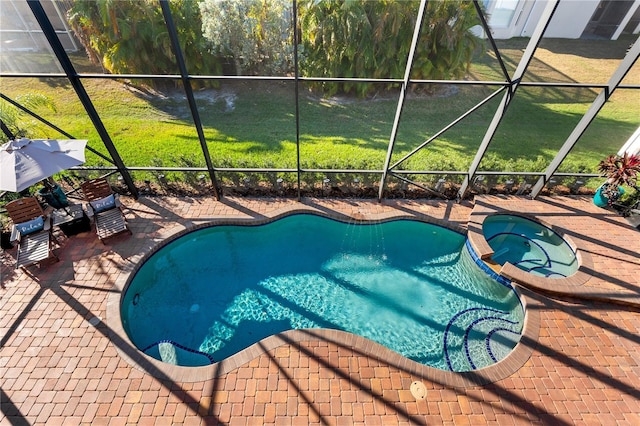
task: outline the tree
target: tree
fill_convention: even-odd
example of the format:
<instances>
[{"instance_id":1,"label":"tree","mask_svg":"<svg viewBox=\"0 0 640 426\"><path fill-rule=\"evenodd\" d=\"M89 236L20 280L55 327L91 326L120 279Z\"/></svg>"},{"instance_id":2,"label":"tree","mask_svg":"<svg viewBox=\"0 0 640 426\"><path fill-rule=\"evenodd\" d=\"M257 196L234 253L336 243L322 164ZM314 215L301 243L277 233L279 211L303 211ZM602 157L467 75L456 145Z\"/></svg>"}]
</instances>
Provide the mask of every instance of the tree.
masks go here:
<instances>
[{"instance_id":1,"label":"tree","mask_svg":"<svg viewBox=\"0 0 640 426\"><path fill-rule=\"evenodd\" d=\"M377 0L299 0L299 22L301 75L315 77L402 78L412 38L419 2L412 1ZM193 74L222 74L222 58L233 64L236 73L247 75L283 75L292 73L293 56L291 0L169 0L188 70ZM178 72L163 16L156 0L76 0L70 14L70 23L92 59L112 73L161 74ZM439 79L460 78L466 73L473 54L482 41L469 30L480 23L473 2L459 0L429 1L411 75L415 79ZM374 85L342 82L319 83L328 94L340 91L366 95Z\"/></svg>"},{"instance_id":2,"label":"tree","mask_svg":"<svg viewBox=\"0 0 640 426\"><path fill-rule=\"evenodd\" d=\"M383 0L378 1L356 0L300 0L300 18L303 58L301 62L302 74L306 76L323 77L402 78L410 47L419 2ZM473 54L481 41L469 31L480 22L472 2L457 0L429 1L422 26L411 76L416 79L443 79L462 76L468 69ZM324 90L333 93L340 91L348 92L355 90L360 96L372 89L372 84L334 83L323 83Z\"/></svg>"},{"instance_id":3,"label":"tree","mask_svg":"<svg viewBox=\"0 0 640 426\"><path fill-rule=\"evenodd\" d=\"M449 79L463 77L468 71L473 56L479 48L482 48L482 40L473 34L471 29L480 23L476 10L472 2L456 0L446 0L435 2L429 2L426 19L422 26L421 36L412 70L412 78L419 79Z\"/></svg>"},{"instance_id":4,"label":"tree","mask_svg":"<svg viewBox=\"0 0 640 426\"><path fill-rule=\"evenodd\" d=\"M69 21L76 35L83 45L93 63L98 64L111 73L135 74L157 74L178 73L178 69L162 12L157 2L152 0L77 0L69 12ZM215 57L208 55L200 31L200 16L197 3L190 0L170 0L170 7L178 33L184 57L191 72L204 74L220 72L221 64Z\"/></svg>"},{"instance_id":5,"label":"tree","mask_svg":"<svg viewBox=\"0 0 640 426\"><path fill-rule=\"evenodd\" d=\"M281 0L205 0L200 3L202 19L202 32L208 43L213 54L227 58L234 64L236 74L285 74L291 72L293 60L292 52L291 1Z\"/></svg>"}]
</instances>

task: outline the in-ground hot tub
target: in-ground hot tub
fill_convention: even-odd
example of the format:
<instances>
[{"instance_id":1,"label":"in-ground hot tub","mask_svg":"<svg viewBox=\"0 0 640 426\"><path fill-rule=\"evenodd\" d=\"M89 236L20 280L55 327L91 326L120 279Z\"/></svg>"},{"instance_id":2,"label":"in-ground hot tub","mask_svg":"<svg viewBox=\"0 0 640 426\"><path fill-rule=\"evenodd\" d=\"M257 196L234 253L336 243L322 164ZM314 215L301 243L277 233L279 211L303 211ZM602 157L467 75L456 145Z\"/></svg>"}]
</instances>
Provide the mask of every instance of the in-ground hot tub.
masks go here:
<instances>
[{"instance_id":1,"label":"in-ground hot tub","mask_svg":"<svg viewBox=\"0 0 640 426\"><path fill-rule=\"evenodd\" d=\"M548 278L557 278L571 276L577 272L579 265L576 253L564 238L550 228L524 217L507 214L498 214L485 218L482 227L482 231L487 242L493 251L491 258L496 264L503 265L508 262L526 272Z\"/></svg>"},{"instance_id":2,"label":"in-ground hot tub","mask_svg":"<svg viewBox=\"0 0 640 426\"><path fill-rule=\"evenodd\" d=\"M581 249L561 227L540 221L537 217L518 212L498 211L487 205L479 205L474 208L468 224L468 242L476 255L486 267L511 282L536 290L557 294L565 294L569 292L575 295L581 291L577 287L583 286L591 277L589 272L593 267L593 262L588 252Z\"/></svg>"}]
</instances>

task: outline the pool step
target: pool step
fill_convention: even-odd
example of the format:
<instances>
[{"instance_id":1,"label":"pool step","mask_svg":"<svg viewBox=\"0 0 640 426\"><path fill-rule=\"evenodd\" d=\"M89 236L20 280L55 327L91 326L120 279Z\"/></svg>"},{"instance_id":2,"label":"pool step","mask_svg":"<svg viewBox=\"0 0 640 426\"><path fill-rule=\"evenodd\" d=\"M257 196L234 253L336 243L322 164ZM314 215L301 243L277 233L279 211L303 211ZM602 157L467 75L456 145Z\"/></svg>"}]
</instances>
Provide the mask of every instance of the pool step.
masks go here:
<instances>
[{"instance_id":1,"label":"pool step","mask_svg":"<svg viewBox=\"0 0 640 426\"><path fill-rule=\"evenodd\" d=\"M214 364L215 362L214 358L209 354L195 349L189 348L171 340L167 339L152 343L140 351L170 364L179 365L185 365L198 366ZM150 351L158 351L152 355L147 352ZM185 358L189 358L191 360L186 362Z\"/></svg>"},{"instance_id":2,"label":"pool step","mask_svg":"<svg viewBox=\"0 0 640 426\"><path fill-rule=\"evenodd\" d=\"M504 358L512 349L519 339L522 326L521 322L512 320L509 312L485 307L476 307L463 310L454 315L448 323L444 333L443 349L447 366L451 371L466 371L479 369L495 363Z\"/></svg>"}]
</instances>

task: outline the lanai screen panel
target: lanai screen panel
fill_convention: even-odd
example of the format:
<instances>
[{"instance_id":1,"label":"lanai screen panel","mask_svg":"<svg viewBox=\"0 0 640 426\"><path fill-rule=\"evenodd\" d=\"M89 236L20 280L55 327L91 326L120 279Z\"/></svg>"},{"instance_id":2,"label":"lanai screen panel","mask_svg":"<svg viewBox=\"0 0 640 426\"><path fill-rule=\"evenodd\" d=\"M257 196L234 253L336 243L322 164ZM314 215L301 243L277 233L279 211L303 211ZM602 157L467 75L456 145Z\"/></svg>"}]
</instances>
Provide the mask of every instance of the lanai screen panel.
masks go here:
<instances>
[{"instance_id":1,"label":"lanai screen panel","mask_svg":"<svg viewBox=\"0 0 640 426\"><path fill-rule=\"evenodd\" d=\"M296 168L296 141L294 84L292 81L226 80L220 82L219 87L198 90L195 94L206 139L214 166L228 168Z\"/></svg>"},{"instance_id":2,"label":"lanai screen panel","mask_svg":"<svg viewBox=\"0 0 640 426\"><path fill-rule=\"evenodd\" d=\"M518 92L518 97L530 100L533 110L521 117L536 117L544 124L540 129L542 145L541 155L546 159L557 154L565 141L549 139L552 135L557 139L565 133L571 133L600 93L623 60L631 43L636 40L637 36L623 35L624 42L613 43L609 40L587 38L569 41L547 37L543 37L523 78L523 83ZM621 144L620 139L632 133L638 124L638 109L633 107L638 95L636 91L617 88L595 119L581 136L557 171L568 173L597 173L598 162L617 150ZM637 65L630 71L625 81L635 85L640 81ZM513 120L522 128L527 126L528 119ZM506 128L508 134L517 134L518 129ZM500 150L499 145L494 143L493 149ZM579 157L571 153L585 153ZM609 135L604 137L603 132Z\"/></svg>"},{"instance_id":3,"label":"lanai screen panel","mask_svg":"<svg viewBox=\"0 0 640 426\"><path fill-rule=\"evenodd\" d=\"M511 172L520 171L543 172L596 96L585 97L583 103L570 103L571 110L567 106L567 102L581 97L584 90L579 88L542 88L521 86L506 112L480 165L479 170L489 171L502 169Z\"/></svg>"},{"instance_id":4,"label":"lanai screen panel","mask_svg":"<svg viewBox=\"0 0 640 426\"><path fill-rule=\"evenodd\" d=\"M606 84L610 77L619 65L626 54L628 48L638 37L627 34L620 38L624 43L614 43L610 40L600 39L588 39L570 40L544 37L541 41L527 72L523 78L523 82L531 82L572 83L588 85L599 85Z\"/></svg>"},{"instance_id":5,"label":"lanai screen panel","mask_svg":"<svg viewBox=\"0 0 640 426\"><path fill-rule=\"evenodd\" d=\"M203 0L198 2L186 2L185 7L173 12L179 36L183 42L185 53L187 60L187 69L191 75L204 75L223 74L227 76L248 76L289 77L293 75L294 63L293 27L294 23L293 6L291 1L247 2L228 0Z\"/></svg>"},{"instance_id":6,"label":"lanai screen panel","mask_svg":"<svg viewBox=\"0 0 640 426\"><path fill-rule=\"evenodd\" d=\"M74 2L69 12L69 25L74 29L84 54L78 56L74 55L70 58L78 71L114 74L139 74L160 75L179 74L179 69L176 63L160 5L155 1L117 0L119 1L82 1ZM86 68L87 58L90 65L90 69ZM161 83L153 83L157 86Z\"/></svg>"},{"instance_id":7,"label":"lanai screen panel","mask_svg":"<svg viewBox=\"0 0 640 426\"><path fill-rule=\"evenodd\" d=\"M326 96L314 91L303 91L300 100L300 149L302 168L320 168L380 170L384 162L399 94L398 89L388 88L383 84L373 84L376 89L371 96L363 97L339 95Z\"/></svg>"},{"instance_id":8,"label":"lanai screen panel","mask_svg":"<svg viewBox=\"0 0 640 426\"><path fill-rule=\"evenodd\" d=\"M48 42L26 2L20 1L3 1L1 6L0 21L1 36L0 51L0 68L2 72L25 73L62 73L62 68L49 46ZM59 22L59 17L56 19L51 21Z\"/></svg>"},{"instance_id":9,"label":"lanai screen panel","mask_svg":"<svg viewBox=\"0 0 640 426\"><path fill-rule=\"evenodd\" d=\"M588 161L590 167L585 171L589 173L598 173L597 164L609 155L615 155L636 130L640 124L638 116L638 109L631 109L623 107L630 104L625 98L629 96L638 97L637 90L617 88L608 101L603 107L591 124L585 131L574 148L560 167L559 171L568 171L565 165L575 163L579 157L580 161Z\"/></svg>"},{"instance_id":10,"label":"lanai screen panel","mask_svg":"<svg viewBox=\"0 0 640 426\"><path fill-rule=\"evenodd\" d=\"M501 86L468 85L443 82L436 85L411 85L410 91L405 100L394 152L391 163L394 169L433 171L462 171L467 169L486 131L488 121L492 118L500 98L499 94L489 99Z\"/></svg>"},{"instance_id":11,"label":"lanai screen panel","mask_svg":"<svg viewBox=\"0 0 640 426\"><path fill-rule=\"evenodd\" d=\"M191 160L196 164L203 164L201 150L191 114L180 81L176 82L177 88L161 91L135 81L132 85L119 80L105 79L83 79L84 86L125 164L129 167L141 167L153 165L177 167L186 165L185 159Z\"/></svg>"}]
</instances>

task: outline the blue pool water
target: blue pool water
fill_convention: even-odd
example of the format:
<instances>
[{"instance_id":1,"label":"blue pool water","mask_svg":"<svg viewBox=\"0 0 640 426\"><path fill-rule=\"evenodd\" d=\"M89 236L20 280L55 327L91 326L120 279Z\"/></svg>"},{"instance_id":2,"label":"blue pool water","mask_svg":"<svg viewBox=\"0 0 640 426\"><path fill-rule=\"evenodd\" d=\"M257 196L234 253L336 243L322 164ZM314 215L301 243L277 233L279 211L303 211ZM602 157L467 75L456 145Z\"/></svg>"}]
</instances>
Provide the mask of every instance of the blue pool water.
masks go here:
<instances>
[{"instance_id":1,"label":"blue pool water","mask_svg":"<svg viewBox=\"0 0 640 426\"><path fill-rule=\"evenodd\" d=\"M521 269L536 275L552 278L568 277L578 270L579 265L574 251L564 239L552 230L536 222L520 216L499 214L486 218L483 224L483 233L487 241L494 252L492 258L496 263L503 264L509 262Z\"/></svg>"},{"instance_id":2,"label":"blue pool water","mask_svg":"<svg viewBox=\"0 0 640 426\"><path fill-rule=\"evenodd\" d=\"M487 366L505 357L519 341L524 314L520 301L511 287L498 283L478 268L467 251L463 235L441 227L416 221L402 220L373 224L345 223L309 214L296 214L259 226L214 226L191 232L169 243L147 259L130 282L121 301L123 325L133 343L148 355L179 365L203 365L226 358L270 335L290 329L325 328L344 330L368 338L420 363L445 370L466 371Z\"/></svg>"}]
</instances>

